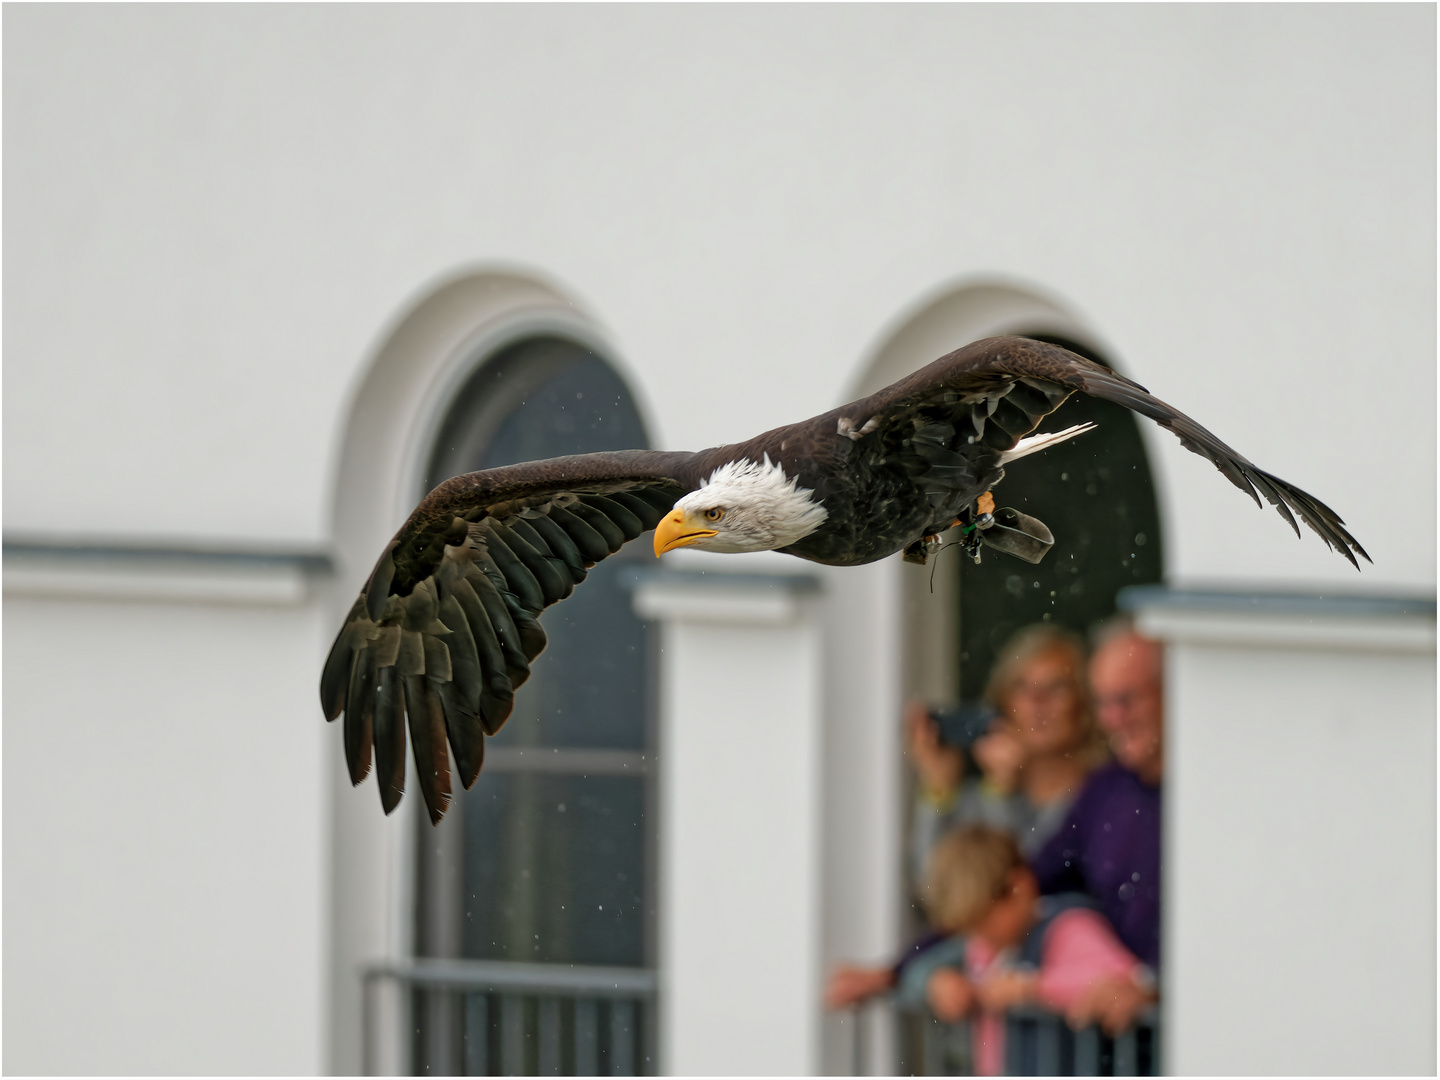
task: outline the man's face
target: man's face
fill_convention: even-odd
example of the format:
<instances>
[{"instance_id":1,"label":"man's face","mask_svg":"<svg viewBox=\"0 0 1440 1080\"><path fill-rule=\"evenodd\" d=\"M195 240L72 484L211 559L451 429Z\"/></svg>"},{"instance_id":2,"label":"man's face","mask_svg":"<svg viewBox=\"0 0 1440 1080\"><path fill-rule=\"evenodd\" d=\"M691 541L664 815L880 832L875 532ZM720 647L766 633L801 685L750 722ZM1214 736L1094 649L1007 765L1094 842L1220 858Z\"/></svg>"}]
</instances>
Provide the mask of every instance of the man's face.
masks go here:
<instances>
[{"instance_id":1,"label":"man's face","mask_svg":"<svg viewBox=\"0 0 1440 1080\"><path fill-rule=\"evenodd\" d=\"M1151 783L1159 783L1163 749L1163 708L1161 652L1158 644L1133 634L1125 634L1112 640L1095 653L1091 661L1090 676L1097 721L1108 738L1113 753L1121 764Z\"/></svg>"}]
</instances>

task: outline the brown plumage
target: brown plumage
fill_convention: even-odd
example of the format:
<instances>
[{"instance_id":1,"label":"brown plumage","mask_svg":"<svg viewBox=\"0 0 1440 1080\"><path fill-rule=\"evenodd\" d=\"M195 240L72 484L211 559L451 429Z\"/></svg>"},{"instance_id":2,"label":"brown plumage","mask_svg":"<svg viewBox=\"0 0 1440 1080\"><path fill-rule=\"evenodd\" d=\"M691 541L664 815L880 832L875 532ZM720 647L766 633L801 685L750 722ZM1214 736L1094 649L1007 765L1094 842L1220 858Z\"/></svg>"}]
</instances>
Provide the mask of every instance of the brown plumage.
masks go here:
<instances>
[{"instance_id":1,"label":"brown plumage","mask_svg":"<svg viewBox=\"0 0 1440 1080\"><path fill-rule=\"evenodd\" d=\"M700 488L724 464L743 461L775 463L825 510L823 524L776 549L816 562L856 566L903 551L924 561L922 541L960 522L980 541L974 502L1003 479L1003 457L1076 391L1122 404L1174 432L1187 448L1207 458L1260 506L1261 495L1297 530L1296 515L1353 564L1366 554L1335 513L1312 496L1261 470L1194 421L1119 374L1055 345L1009 336L971 343L865 399L740 443L698 452L619 451L536 461L452 477L426 496L385 549L338 636L322 674L321 697L327 720L345 714L345 749L353 783L367 776L373 752L385 812L396 807L404 790L404 725L407 715L422 794L434 822L444 814L452 791L447 740L462 784L472 785L483 764L485 736L499 730L546 639L537 616L584 581L587 569L661 522L680 498ZM1034 535L1037 522L1002 508L995 515Z\"/></svg>"}]
</instances>

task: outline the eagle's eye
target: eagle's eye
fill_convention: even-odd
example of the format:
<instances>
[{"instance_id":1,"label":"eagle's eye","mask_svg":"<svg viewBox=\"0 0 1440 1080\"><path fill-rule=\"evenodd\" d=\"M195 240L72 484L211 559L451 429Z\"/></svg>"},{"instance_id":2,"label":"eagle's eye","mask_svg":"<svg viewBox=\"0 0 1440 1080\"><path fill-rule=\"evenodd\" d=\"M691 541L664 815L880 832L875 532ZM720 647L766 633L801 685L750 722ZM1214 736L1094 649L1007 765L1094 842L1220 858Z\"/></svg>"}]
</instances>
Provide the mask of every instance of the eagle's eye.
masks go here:
<instances>
[{"instance_id":1,"label":"eagle's eye","mask_svg":"<svg viewBox=\"0 0 1440 1080\"><path fill-rule=\"evenodd\" d=\"M713 507L704 511L704 515L707 520L711 522L718 522L723 519L725 512L723 508L717 507Z\"/></svg>"}]
</instances>

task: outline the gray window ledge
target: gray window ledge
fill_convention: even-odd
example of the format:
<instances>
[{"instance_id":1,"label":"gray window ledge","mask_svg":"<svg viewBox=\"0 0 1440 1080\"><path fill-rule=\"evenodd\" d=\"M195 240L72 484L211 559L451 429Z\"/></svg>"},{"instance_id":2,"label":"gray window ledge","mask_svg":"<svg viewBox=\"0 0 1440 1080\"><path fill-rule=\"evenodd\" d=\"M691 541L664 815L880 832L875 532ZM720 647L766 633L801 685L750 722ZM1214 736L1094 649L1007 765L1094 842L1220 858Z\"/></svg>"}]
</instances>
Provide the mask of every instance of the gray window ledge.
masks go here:
<instances>
[{"instance_id":1,"label":"gray window ledge","mask_svg":"<svg viewBox=\"0 0 1440 1080\"><path fill-rule=\"evenodd\" d=\"M1118 607L1134 615L1141 629L1163 640L1195 644L1434 654L1436 647L1436 603L1433 596L1396 596L1337 593L1295 593L1209 589L1174 589L1163 586L1139 586L1121 590Z\"/></svg>"},{"instance_id":2,"label":"gray window ledge","mask_svg":"<svg viewBox=\"0 0 1440 1080\"><path fill-rule=\"evenodd\" d=\"M6 597L227 604L250 606L297 606L307 602L318 579L332 572L332 561L324 553L303 550L190 548L28 537L5 537L3 544L3 586Z\"/></svg>"},{"instance_id":3,"label":"gray window ledge","mask_svg":"<svg viewBox=\"0 0 1440 1080\"><path fill-rule=\"evenodd\" d=\"M416 986L461 990L615 997L650 995L657 990L657 974L649 969L441 958L419 958L409 961L383 961L365 965L363 972L365 979L392 978Z\"/></svg>"}]
</instances>

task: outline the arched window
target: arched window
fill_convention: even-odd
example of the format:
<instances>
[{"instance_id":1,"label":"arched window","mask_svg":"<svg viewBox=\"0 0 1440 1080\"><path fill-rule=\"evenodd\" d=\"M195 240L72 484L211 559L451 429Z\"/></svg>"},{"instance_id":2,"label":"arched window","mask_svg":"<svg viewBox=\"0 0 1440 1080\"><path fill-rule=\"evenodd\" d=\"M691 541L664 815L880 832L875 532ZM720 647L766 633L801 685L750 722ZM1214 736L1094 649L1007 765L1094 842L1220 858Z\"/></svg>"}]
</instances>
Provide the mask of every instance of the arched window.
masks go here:
<instances>
[{"instance_id":1,"label":"arched window","mask_svg":"<svg viewBox=\"0 0 1440 1080\"><path fill-rule=\"evenodd\" d=\"M642 551L625 549L592 569L584 585L542 617L549 644L516 697L514 712L503 729L487 742L485 766L473 789L463 793L438 829L419 817L416 956L567 965L653 967L651 640L648 627L632 613L627 579ZM616 371L593 350L561 337L540 335L512 344L485 360L460 388L439 425L426 479L431 486L455 474L537 459L649 445L637 409ZM417 994L415 1064L421 1074L470 1070L536 1072L540 1026L534 1001L507 1017L501 995L483 1018L460 1014L459 1004ZM601 1020L598 1050L602 1072L643 1064L644 1018L618 1021L618 1012ZM557 1037L574 1057L574 1017L556 1015ZM507 1040L514 1055L518 1033L527 1060L500 1060L498 1047ZM489 1063L473 1061L481 1041L489 1047Z\"/></svg>"}]
</instances>

